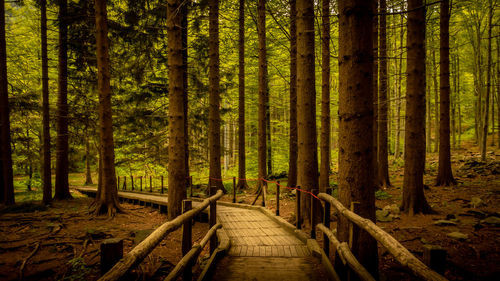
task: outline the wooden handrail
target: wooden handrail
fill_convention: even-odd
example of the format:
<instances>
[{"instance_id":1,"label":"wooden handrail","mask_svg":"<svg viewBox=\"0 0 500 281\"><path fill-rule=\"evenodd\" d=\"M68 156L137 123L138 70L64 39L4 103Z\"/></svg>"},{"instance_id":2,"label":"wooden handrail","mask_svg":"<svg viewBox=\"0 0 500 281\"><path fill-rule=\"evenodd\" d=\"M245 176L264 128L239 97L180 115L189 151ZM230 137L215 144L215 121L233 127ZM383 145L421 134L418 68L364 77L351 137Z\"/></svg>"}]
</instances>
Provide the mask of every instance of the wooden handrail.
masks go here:
<instances>
[{"instance_id":1,"label":"wooden handrail","mask_svg":"<svg viewBox=\"0 0 500 281\"><path fill-rule=\"evenodd\" d=\"M212 236L215 235L217 229L221 228L223 226L220 224L216 224L210 229L199 244L195 243L189 252L180 260L172 271L168 275L163 281L168 281L175 280L181 275L185 268L197 258Z\"/></svg>"},{"instance_id":2,"label":"wooden handrail","mask_svg":"<svg viewBox=\"0 0 500 281\"><path fill-rule=\"evenodd\" d=\"M363 229L367 232L386 248L396 259L400 264L409 268L418 276L426 280L432 281L447 280L446 278L434 271L428 267L411 253L393 237L383 230L370 220L364 218L347 209L335 198L325 193L321 193L317 196L322 200L323 200L329 203L338 210L340 214L341 214L359 227Z\"/></svg>"},{"instance_id":3,"label":"wooden handrail","mask_svg":"<svg viewBox=\"0 0 500 281\"><path fill-rule=\"evenodd\" d=\"M215 195L204 200L198 207L178 216L174 219L163 224L154 231L148 237L135 247L125 256L111 269L98 280L101 281L105 281L118 280L123 275L127 273L131 268L139 263L163 240L167 234L177 229L187 220L189 220L209 206L209 204L215 202L222 197L223 193L220 189Z\"/></svg>"},{"instance_id":4,"label":"wooden handrail","mask_svg":"<svg viewBox=\"0 0 500 281\"><path fill-rule=\"evenodd\" d=\"M341 242L336 238L334 233L323 224L321 223L316 225L316 229L320 230L327 236L329 240L333 245L335 247L338 254L344 264L349 264L350 268L359 276L361 280L368 281L375 281L371 274L362 266L352 253L348 246L346 242Z\"/></svg>"}]
</instances>

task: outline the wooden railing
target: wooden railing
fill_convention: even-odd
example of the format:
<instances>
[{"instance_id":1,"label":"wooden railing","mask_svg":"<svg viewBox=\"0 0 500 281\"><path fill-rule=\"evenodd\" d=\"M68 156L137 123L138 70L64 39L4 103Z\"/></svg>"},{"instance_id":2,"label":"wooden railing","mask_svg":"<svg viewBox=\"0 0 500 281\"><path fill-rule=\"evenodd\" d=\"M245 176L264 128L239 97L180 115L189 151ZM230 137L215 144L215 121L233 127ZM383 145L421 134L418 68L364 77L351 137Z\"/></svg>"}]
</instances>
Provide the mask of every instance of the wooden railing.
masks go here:
<instances>
[{"instance_id":1,"label":"wooden railing","mask_svg":"<svg viewBox=\"0 0 500 281\"><path fill-rule=\"evenodd\" d=\"M314 224L312 228L321 231L324 235L324 242L329 241L333 244L342 262L347 265L358 275L361 280L375 280L363 266L355 258L346 242L340 242L336 237L334 231L330 230L329 224L330 220L330 206L333 206L338 212L341 215L368 233L389 251L401 265L408 267L411 271L422 279L431 281L448 280L441 275L431 269L412 254L394 238L371 221L356 214L345 207L336 199L327 193L319 193L318 198L325 202L323 223ZM330 243L324 243L324 252L328 255Z\"/></svg>"},{"instance_id":2,"label":"wooden railing","mask_svg":"<svg viewBox=\"0 0 500 281\"><path fill-rule=\"evenodd\" d=\"M211 252L215 247L213 246L216 237L214 235L216 229L221 227L215 226L216 208L216 201L223 196L223 192L220 189L216 194L202 201L198 207L193 209L187 210L185 207L185 212L181 215L172 220L165 223L159 227L144 240L135 247L104 275L98 280L103 281L117 280L122 276L128 272L142 261L167 235L173 231L184 225L190 224L193 217L201 212L209 206L210 206L211 228L207 235L202 242L206 244L209 239L211 242Z\"/></svg>"}]
</instances>

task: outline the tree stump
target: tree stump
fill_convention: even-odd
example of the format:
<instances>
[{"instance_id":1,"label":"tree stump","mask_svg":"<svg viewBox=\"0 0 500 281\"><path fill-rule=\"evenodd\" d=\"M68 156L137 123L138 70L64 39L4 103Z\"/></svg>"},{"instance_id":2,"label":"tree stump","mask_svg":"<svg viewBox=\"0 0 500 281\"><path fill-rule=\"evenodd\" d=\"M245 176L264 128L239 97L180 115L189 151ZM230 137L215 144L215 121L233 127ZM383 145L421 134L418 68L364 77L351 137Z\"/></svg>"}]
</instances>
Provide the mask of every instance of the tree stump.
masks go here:
<instances>
[{"instance_id":1,"label":"tree stump","mask_svg":"<svg viewBox=\"0 0 500 281\"><path fill-rule=\"evenodd\" d=\"M100 246L101 254L101 274L105 273L115 265L123 256L123 239L119 238L113 238L111 239L107 239L102 242Z\"/></svg>"},{"instance_id":2,"label":"tree stump","mask_svg":"<svg viewBox=\"0 0 500 281\"><path fill-rule=\"evenodd\" d=\"M443 274L445 270L446 264L446 250L441 247L442 246L434 245L425 245L424 247L423 258L424 263L439 274Z\"/></svg>"}]
</instances>

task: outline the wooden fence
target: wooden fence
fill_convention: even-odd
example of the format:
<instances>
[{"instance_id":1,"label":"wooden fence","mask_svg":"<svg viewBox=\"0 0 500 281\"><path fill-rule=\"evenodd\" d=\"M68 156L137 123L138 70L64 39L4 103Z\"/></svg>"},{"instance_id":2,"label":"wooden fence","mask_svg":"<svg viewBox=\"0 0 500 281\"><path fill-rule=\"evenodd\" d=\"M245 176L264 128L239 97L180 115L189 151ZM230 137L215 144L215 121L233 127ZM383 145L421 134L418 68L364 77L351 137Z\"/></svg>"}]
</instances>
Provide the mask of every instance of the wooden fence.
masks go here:
<instances>
[{"instance_id":1,"label":"wooden fence","mask_svg":"<svg viewBox=\"0 0 500 281\"><path fill-rule=\"evenodd\" d=\"M201 251L210 239L211 252L215 249L216 241L215 231L222 226L215 224L216 210L216 201L222 197L223 193L220 189L216 194L202 201L198 207L193 209L190 208L191 202L187 200L183 202L184 213L172 220L165 223L159 227L144 240L135 247L104 275L99 279L100 281L117 280L136 266L171 232L182 226L186 226L183 233L183 254L188 254L181 260L182 264L173 269L177 272L177 276L182 272L188 275L187 270L191 270L190 265L192 261ZM205 237L199 245L195 244L193 248L195 252L190 254L191 242L191 226L193 217L207 208L210 205L210 224L211 228Z\"/></svg>"}]
</instances>

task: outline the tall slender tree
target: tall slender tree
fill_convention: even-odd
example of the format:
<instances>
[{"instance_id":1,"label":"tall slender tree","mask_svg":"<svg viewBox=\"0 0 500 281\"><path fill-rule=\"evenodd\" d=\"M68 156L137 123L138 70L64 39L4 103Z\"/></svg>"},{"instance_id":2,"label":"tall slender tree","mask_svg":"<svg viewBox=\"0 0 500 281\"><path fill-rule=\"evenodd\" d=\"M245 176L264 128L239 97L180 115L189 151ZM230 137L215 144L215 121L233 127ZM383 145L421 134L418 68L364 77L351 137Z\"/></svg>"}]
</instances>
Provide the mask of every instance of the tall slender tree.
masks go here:
<instances>
[{"instance_id":1,"label":"tall slender tree","mask_svg":"<svg viewBox=\"0 0 500 281\"><path fill-rule=\"evenodd\" d=\"M373 151L372 132L374 108L373 99L373 34L372 18L375 11L371 1L357 0L339 1L339 143L339 200L346 206L353 206L356 213L375 222L375 185L373 175L372 165ZM352 230L352 250L358 259L374 276L378 276L378 264L377 243L369 234L354 226ZM340 241L349 241L349 223L345 218L341 218L337 230Z\"/></svg>"},{"instance_id":2,"label":"tall slender tree","mask_svg":"<svg viewBox=\"0 0 500 281\"><path fill-rule=\"evenodd\" d=\"M289 143L289 161L288 182L288 186L295 187L297 182L297 116L297 41L296 18L296 0L290 0L290 90L290 95L289 100L290 104L289 115L290 124Z\"/></svg>"},{"instance_id":3,"label":"tall slender tree","mask_svg":"<svg viewBox=\"0 0 500 281\"><path fill-rule=\"evenodd\" d=\"M374 16L372 20L373 26L373 57L374 55L373 64L373 76L372 80L373 88L372 86L373 94L372 98L374 106L373 118L372 137L373 147L372 145L373 153L372 162L373 176L375 180L375 184L378 184L378 125L378 83L379 85L378 76L378 71L379 67L378 60L378 49L379 45L378 40L379 38L378 34L379 20L379 16ZM372 1L374 11L378 11L379 5L379 0Z\"/></svg>"},{"instance_id":4,"label":"tall slender tree","mask_svg":"<svg viewBox=\"0 0 500 281\"><path fill-rule=\"evenodd\" d=\"M68 141L69 137L68 124L68 112L67 89L67 82L68 72L67 65L68 61L67 48L67 40L68 36L67 23L67 0L59 0L59 15L58 19L59 29L58 71L58 89L57 112L56 122L57 126L56 157L56 175L54 199L59 200L67 199L72 197L69 191L69 184L68 180L69 166L68 158L69 146Z\"/></svg>"},{"instance_id":5,"label":"tall slender tree","mask_svg":"<svg viewBox=\"0 0 500 281\"><path fill-rule=\"evenodd\" d=\"M449 36L449 31L450 11L449 0L442 0L440 7L440 108L440 112L439 155L438 174L436 182L436 185L441 186L448 186L456 183L453 177L451 166L450 137L450 59Z\"/></svg>"},{"instance_id":6,"label":"tall slender tree","mask_svg":"<svg viewBox=\"0 0 500 281\"><path fill-rule=\"evenodd\" d=\"M182 213L182 200L186 198L186 189L185 189L187 177L186 162L186 155L184 152L186 145L187 139L184 120L185 116L184 107L185 96L184 81L185 72L183 52L183 36L182 23L186 13L178 12L183 10L183 5L181 0L169 0L167 8L167 19L168 55L169 79L169 147L168 151L169 155L168 166L169 175L168 180L168 194L169 198L168 211L168 216L170 221Z\"/></svg>"},{"instance_id":7,"label":"tall slender tree","mask_svg":"<svg viewBox=\"0 0 500 281\"><path fill-rule=\"evenodd\" d=\"M402 210L412 215L418 213L429 213L432 211L425 198L424 191L423 177L425 165L425 101L426 79L425 54L425 8L423 5L423 0L408 0L408 6L407 35L407 84L406 107L405 130L405 156Z\"/></svg>"},{"instance_id":8,"label":"tall slender tree","mask_svg":"<svg viewBox=\"0 0 500 281\"><path fill-rule=\"evenodd\" d=\"M209 188L210 194L214 194L215 190L214 187L224 190L221 178L221 161L220 129L221 125L220 110L220 90L219 45L219 0L209 0L209 138L209 156L210 160L209 167L210 184Z\"/></svg>"},{"instance_id":9,"label":"tall slender tree","mask_svg":"<svg viewBox=\"0 0 500 281\"><path fill-rule=\"evenodd\" d=\"M246 166L245 143L245 57L244 59L245 53L245 0L239 0L239 77L239 86L238 115L238 183L237 187L240 189L244 188L245 190L248 186L246 179Z\"/></svg>"},{"instance_id":10,"label":"tall slender tree","mask_svg":"<svg viewBox=\"0 0 500 281\"><path fill-rule=\"evenodd\" d=\"M115 159L113 134L112 113L110 79L110 65L106 0L95 0L96 41L97 57L98 81L99 104L98 108L99 116L100 148L100 167L99 169L101 185L100 189L97 194L94 204L94 208L95 214L103 214L107 213L108 216L113 217L117 211L122 211L118 201L118 197L115 167Z\"/></svg>"},{"instance_id":11,"label":"tall slender tree","mask_svg":"<svg viewBox=\"0 0 500 281\"><path fill-rule=\"evenodd\" d=\"M298 146L298 184L305 190L318 190L318 169L317 146L316 119L316 112L315 99L316 95L315 86L314 21L314 6L312 1L304 0L298 0L297 5L297 108ZM304 219L311 220L310 208L311 200L310 196L302 196L303 216Z\"/></svg>"},{"instance_id":12,"label":"tall slender tree","mask_svg":"<svg viewBox=\"0 0 500 281\"><path fill-rule=\"evenodd\" d=\"M188 57L188 7L191 1L187 0L183 2L181 8L182 20L181 24L182 28L182 62L184 75L183 76L183 102L184 124L184 134L186 139L184 143L185 145L184 151L185 153L185 169L186 173L185 178L189 178L190 173L189 164L189 137L188 114L188 103L189 99L188 90L188 63L187 65ZM186 179L185 185L187 188L188 182Z\"/></svg>"},{"instance_id":13,"label":"tall slender tree","mask_svg":"<svg viewBox=\"0 0 500 281\"><path fill-rule=\"evenodd\" d=\"M488 132L488 115L491 92L491 78L492 50L491 46L492 32L493 7L492 0L487 1L489 5L488 20L488 37L487 60L487 66L486 89L484 111L483 116L482 131L481 136L482 136L480 148L481 148L481 160L486 162L486 151Z\"/></svg>"},{"instance_id":14,"label":"tall slender tree","mask_svg":"<svg viewBox=\"0 0 500 281\"><path fill-rule=\"evenodd\" d=\"M378 154L378 185L383 188L386 188L390 186L388 167L388 90L388 77L387 42L386 27L387 23L385 14L387 9L387 5L386 0L380 0L379 37L379 42L380 46L379 51L379 88L378 95L379 93L378 102Z\"/></svg>"},{"instance_id":15,"label":"tall slender tree","mask_svg":"<svg viewBox=\"0 0 500 281\"><path fill-rule=\"evenodd\" d=\"M258 0L257 12L258 14L257 22L258 34L258 42L259 52L258 56L259 60L258 85L259 100L258 109L258 167L259 187L262 190L265 203L266 187L266 182L261 179L267 178L267 171L266 167L267 161L267 124L267 109L266 111L267 103L267 88L268 84L267 77L267 68L266 45L266 34L265 11L266 0Z\"/></svg>"},{"instance_id":16,"label":"tall slender tree","mask_svg":"<svg viewBox=\"0 0 500 281\"><path fill-rule=\"evenodd\" d=\"M322 87L321 110L321 158L319 190L323 193L329 185L330 161L330 117L330 9L329 0L323 0L322 3L322 56Z\"/></svg>"},{"instance_id":17,"label":"tall slender tree","mask_svg":"<svg viewBox=\"0 0 500 281\"><path fill-rule=\"evenodd\" d=\"M47 44L47 21L46 10L47 0L41 0L40 2L41 20L41 47L42 69L42 113L43 155L43 162L42 166L43 174L43 196L42 200L44 204L49 204L52 199L51 170L50 134L50 125L49 102L49 88L48 67Z\"/></svg>"},{"instance_id":18,"label":"tall slender tree","mask_svg":"<svg viewBox=\"0 0 500 281\"><path fill-rule=\"evenodd\" d=\"M12 156L10 132L9 107L8 94L7 65L6 41L5 32L5 0L0 0L0 79L0 161L1 174L0 179L1 180L0 187L0 203L7 205L11 205L15 203L14 194L12 160Z\"/></svg>"}]
</instances>

